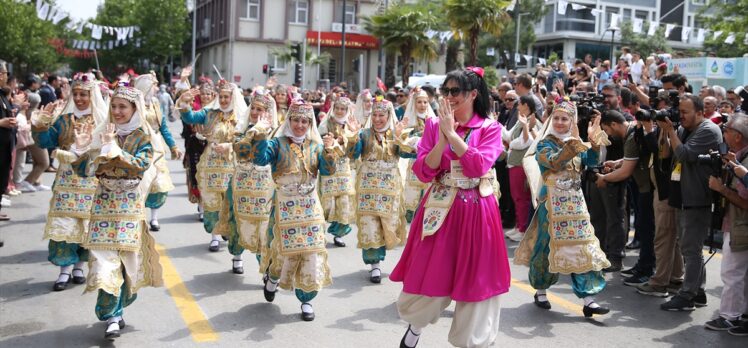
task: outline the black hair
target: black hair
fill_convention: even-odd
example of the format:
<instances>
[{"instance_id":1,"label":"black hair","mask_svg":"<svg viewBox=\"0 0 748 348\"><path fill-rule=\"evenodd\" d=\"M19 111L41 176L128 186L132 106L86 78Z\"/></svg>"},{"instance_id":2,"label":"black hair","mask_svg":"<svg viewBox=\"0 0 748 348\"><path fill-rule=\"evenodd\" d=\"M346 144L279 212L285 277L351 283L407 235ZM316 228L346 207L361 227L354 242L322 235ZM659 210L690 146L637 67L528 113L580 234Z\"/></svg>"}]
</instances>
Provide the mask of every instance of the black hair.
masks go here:
<instances>
[{"instance_id":1,"label":"black hair","mask_svg":"<svg viewBox=\"0 0 748 348\"><path fill-rule=\"evenodd\" d=\"M536 106L534 97L532 95L528 94L524 96L521 96L519 99L520 103L523 104L527 105L529 109L531 114L535 114L536 110Z\"/></svg>"},{"instance_id":2,"label":"black hair","mask_svg":"<svg viewBox=\"0 0 748 348\"><path fill-rule=\"evenodd\" d=\"M607 84L603 86L602 90L613 90L616 96L621 96L621 89L618 85L612 84Z\"/></svg>"},{"instance_id":3,"label":"black hair","mask_svg":"<svg viewBox=\"0 0 748 348\"><path fill-rule=\"evenodd\" d=\"M639 102L638 97L628 88L624 88L626 87L620 89L621 101L622 99L622 104L624 107L628 107L634 104Z\"/></svg>"},{"instance_id":4,"label":"black hair","mask_svg":"<svg viewBox=\"0 0 748 348\"><path fill-rule=\"evenodd\" d=\"M447 82L452 80L457 83L460 88L465 93L475 90L478 92L473 104L473 111L483 118L487 118L490 110L490 94L484 79L472 70L465 69L463 70L455 70L447 74L442 86L446 86Z\"/></svg>"},{"instance_id":5,"label":"black hair","mask_svg":"<svg viewBox=\"0 0 748 348\"><path fill-rule=\"evenodd\" d=\"M516 84L521 85L528 89L532 88L532 81L531 76L525 73L516 77L515 82Z\"/></svg>"},{"instance_id":6,"label":"black hair","mask_svg":"<svg viewBox=\"0 0 748 348\"><path fill-rule=\"evenodd\" d=\"M680 78L680 74L665 74L660 79L663 84L666 83L673 83L679 76Z\"/></svg>"},{"instance_id":7,"label":"black hair","mask_svg":"<svg viewBox=\"0 0 748 348\"><path fill-rule=\"evenodd\" d=\"M426 92L429 96L430 97L434 97L436 93L436 89L431 85L425 85L421 86L421 89Z\"/></svg>"},{"instance_id":8,"label":"black hair","mask_svg":"<svg viewBox=\"0 0 748 348\"><path fill-rule=\"evenodd\" d=\"M616 110L608 110L603 113L601 118L600 123L605 125L609 125L612 123L624 124L626 121L626 119L622 113Z\"/></svg>"},{"instance_id":9,"label":"black hair","mask_svg":"<svg viewBox=\"0 0 748 348\"><path fill-rule=\"evenodd\" d=\"M394 104L396 103L397 94L394 92L390 91L385 94L385 98Z\"/></svg>"},{"instance_id":10,"label":"black hair","mask_svg":"<svg viewBox=\"0 0 748 348\"><path fill-rule=\"evenodd\" d=\"M50 74L52 75L49 75L47 80L50 85L58 79L58 76L54 74Z\"/></svg>"},{"instance_id":11,"label":"black hair","mask_svg":"<svg viewBox=\"0 0 748 348\"><path fill-rule=\"evenodd\" d=\"M704 104L702 100L698 96L694 95L685 95L680 98L681 105L683 101L690 100L692 103L694 107L694 111L697 112L703 112L704 110Z\"/></svg>"}]
</instances>

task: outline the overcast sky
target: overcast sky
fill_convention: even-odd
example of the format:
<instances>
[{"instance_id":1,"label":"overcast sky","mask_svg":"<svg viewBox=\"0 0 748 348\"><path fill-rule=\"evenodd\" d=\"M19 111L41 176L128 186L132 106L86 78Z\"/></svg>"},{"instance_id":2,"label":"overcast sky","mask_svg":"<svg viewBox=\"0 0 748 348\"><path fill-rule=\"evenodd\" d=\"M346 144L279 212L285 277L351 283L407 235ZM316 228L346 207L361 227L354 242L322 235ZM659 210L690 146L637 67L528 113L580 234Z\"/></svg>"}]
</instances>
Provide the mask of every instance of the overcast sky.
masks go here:
<instances>
[{"instance_id":1,"label":"overcast sky","mask_svg":"<svg viewBox=\"0 0 748 348\"><path fill-rule=\"evenodd\" d=\"M56 3L57 5L69 13L71 17L77 20L84 19L90 19L95 17L98 5L104 2L104 0L57 0Z\"/></svg>"}]
</instances>

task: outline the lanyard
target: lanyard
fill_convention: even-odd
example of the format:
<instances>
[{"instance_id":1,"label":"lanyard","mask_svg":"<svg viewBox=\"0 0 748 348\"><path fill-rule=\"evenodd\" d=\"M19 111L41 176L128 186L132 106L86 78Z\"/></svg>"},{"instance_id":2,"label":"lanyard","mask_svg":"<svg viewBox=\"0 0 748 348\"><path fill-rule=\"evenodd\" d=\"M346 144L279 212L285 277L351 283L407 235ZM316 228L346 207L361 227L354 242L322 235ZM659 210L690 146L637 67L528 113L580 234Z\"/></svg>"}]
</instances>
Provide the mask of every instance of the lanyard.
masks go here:
<instances>
[{"instance_id":1,"label":"lanyard","mask_svg":"<svg viewBox=\"0 0 748 348\"><path fill-rule=\"evenodd\" d=\"M465 143L467 145L471 135L473 128L468 128L468 129L463 138L463 140ZM450 149L453 153L454 151L454 149L452 145L450 143Z\"/></svg>"}]
</instances>

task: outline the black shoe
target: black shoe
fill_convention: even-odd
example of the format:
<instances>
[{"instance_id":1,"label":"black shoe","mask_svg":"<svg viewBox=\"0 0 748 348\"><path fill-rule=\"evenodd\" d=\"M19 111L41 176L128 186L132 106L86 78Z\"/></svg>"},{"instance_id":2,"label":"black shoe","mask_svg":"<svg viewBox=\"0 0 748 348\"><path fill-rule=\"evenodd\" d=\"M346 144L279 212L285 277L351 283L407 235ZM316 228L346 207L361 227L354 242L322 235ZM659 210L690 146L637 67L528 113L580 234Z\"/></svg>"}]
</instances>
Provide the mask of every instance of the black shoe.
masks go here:
<instances>
[{"instance_id":1,"label":"black shoe","mask_svg":"<svg viewBox=\"0 0 748 348\"><path fill-rule=\"evenodd\" d=\"M0 247L3 247L4 245L4 241L2 240L0 240Z\"/></svg>"},{"instance_id":2,"label":"black shoe","mask_svg":"<svg viewBox=\"0 0 748 348\"><path fill-rule=\"evenodd\" d=\"M267 302L273 302L275 297L276 291L277 293L277 287L276 290L271 292L271 291L268 290L266 284L263 288L263 290L264 298L265 298ZM272 282L272 280L267 280L270 282Z\"/></svg>"},{"instance_id":3,"label":"black shoe","mask_svg":"<svg viewBox=\"0 0 748 348\"><path fill-rule=\"evenodd\" d=\"M309 322L314 320L315 318L315 313L313 312L304 312L302 309L301 316L302 320L305 321ZM302 303L302 308L303 310L303 305L306 304L310 306L311 308L311 304L307 303Z\"/></svg>"},{"instance_id":4,"label":"black shoe","mask_svg":"<svg viewBox=\"0 0 748 348\"><path fill-rule=\"evenodd\" d=\"M700 289L697 294L692 300L694 303L695 307L699 308L707 306L707 298L704 290Z\"/></svg>"},{"instance_id":5,"label":"black shoe","mask_svg":"<svg viewBox=\"0 0 748 348\"><path fill-rule=\"evenodd\" d=\"M631 250L640 249L641 247L640 242L637 240L635 240L633 241L625 246L625 247L627 250Z\"/></svg>"},{"instance_id":6,"label":"black shoe","mask_svg":"<svg viewBox=\"0 0 748 348\"><path fill-rule=\"evenodd\" d=\"M346 243L343 242L341 238L342 237L334 237L333 240L335 246L340 247L346 247Z\"/></svg>"},{"instance_id":7,"label":"black shoe","mask_svg":"<svg viewBox=\"0 0 748 348\"><path fill-rule=\"evenodd\" d=\"M592 314L601 315L606 314L610 311L609 309L605 307L601 307L593 308L586 305L583 308L583 313L585 318L590 318L594 315Z\"/></svg>"},{"instance_id":8,"label":"black shoe","mask_svg":"<svg viewBox=\"0 0 748 348\"><path fill-rule=\"evenodd\" d=\"M218 241L214 241L217 242L214 244L212 240L209 246L209 251L214 252L218 252L220 249L220 244Z\"/></svg>"},{"instance_id":9,"label":"black shoe","mask_svg":"<svg viewBox=\"0 0 748 348\"><path fill-rule=\"evenodd\" d=\"M662 310L671 311L695 311L695 306L693 300L688 300L684 298L679 295L675 295L672 299L665 303L660 306Z\"/></svg>"},{"instance_id":10,"label":"black shoe","mask_svg":"<svg viewBox=\"0 0 748 348\"><path fill-rule=\"evenodd\" d=\"M244 272L243 266L242 265L241 267L242 261L240 260L232 260L232 270L234 274L243 274ZM237 266L237 263L241 264L240 265L240 266Z\"/></svg>"},{"instance_id":11,"label":"black shoe","mask_svg":"<svg viewBox=\"0 0 748 348\"><path fill-rule=\"evenodd\" d=\"M226 236L224 236L222 235L221 237L223 241L227 241L230 239Z\"/></svg>"},{"instance_id":12,"label":"black shoe","mask_svg":"<svg viewBox=\"0 0 748 348\"><path fill-rule=\"evenodd\" d=\"M118 324L117 328L119 329L108 330L111 324L107 324L107 328L105 330L105 339L109 340L110 341L114 341L115 339L120 337L120 329L119 323L116 324Z\"/></svg>"},{"instance_id":13,"label":"black shoe","mask_svg":"<svg viewBox=\"0 0 748 348\"><path fill-rule=\"evenodd\" d=\"M160 226L156 220L152 220L150 223L150 231L151 231L155 232L160 231Z\"/></svg>"},{"instance_id":14,"label":"black shoe","mask_svg":"<svg viewBox=\"0 0 748 348\"><path fill-rule=\"evenodd\" d=\"M534 296L534 304L540 308L548 310L552 309L551 308L551 303L548 301L539 301L539 297L537 293Z\"/></svg>"},{"instance_id":15,"label":"black shoe","mask_svg":"<svg viewBox=\"0 0 748 348\"><path fill-rule=\"evenodd\" d=\"M610 264L612 265L602 270L603 272L607 273L614 272L618 272L622 270L622 261L620 260L610 260Z\"/></svg>"},{"instance_id":16,"label":"black shoe","mask_svg":"<svg viewBox=\"0 0 748 348\"><path fill-rule=\"evenodd\" d=\"M67 281L63 282L55 282L53 286L53 291L61 291L65 290L67 286L71 281L72 278L70 273L61 273L61 275L64 274L68 276L68 277Z\"/></svg>"},{"instance_id":17,"label":"black shoe","mask_svg":"<svg viewBox=\"0 0 748 348\"><path fill-rule=\"evenodd\" d=\"M73 283L76 284L84 284L86 281L86 277L84 276L77 276L73 275L72 280ZM75 274L75 271L80 271L82 274L84 270L80 269L73 269L73 274Z\"/></svg>"},{"instance_id":18,"label":"black shoe","mask_svg":"<svg viewBox=\"0 0 748 348\"><path fill-rule=\"evenodd\" d=\"M198 219L200 222L204 222L204 215L203 213L199 213L198 215Z\"/></svg>"},{"instance_id":19,"label":"black shoe","mask_svg":"<svg viewBox=\"0 0 748 348\"><path fill-rule=\"evenodd\" d=\"M409 325L407 330L406 331L406 332L402 338L400 344L399 348L415 348L417 345L420 338L420 334L415 334L411 329L411 325ZM408 346L405 344L405 340L409 332L413 334L415 336L419 337L419 339L416 341L416 345L412 346L413 347Z\"/></svg>"},{"instance_id":20,"label":"black shoe","mask_svg":"<svg viewBox=\"0 0 748 348\"><path fill-rule=\"evenodd\" d=\"M633 276L638 270L637 266L635 266L630 268L622 270L620 273L625 276Z\"/></svg>"},{"instance_id":21,"label":"black shoe","mask_svg":"<svg viewBox=\"0 0 748 348\"><path fill-rule=\"evenodd\" d=\"M734 328L729 329L728 332L731 335L740 337L744 337L748 336L748 324L743 323L739 326Z\"/></svg>"},{"instance_id":22,"label":"black shoe","mask_svg":"<svg viewBox=\"0 0 748 348\"><path fill-rule=\"evenodd\" d=\"M372 274L370 277L370 281L373 283L377 284L381 283L381 271L379 268L375 268L370 271L371 275ZM373 274L374 269L379 271L379 275L375 276Z\"/></svg>"},{"instance_id":23,"label":"black shoe","mask_svg":"<svg viewBox=\"0 0 748 348\"><path fill-rule=\"evenodd\" d=\"M634 286L634 287L647 283L650 277L637 273L633 275L624 279L623 281L624 285L630 286Z\"/></svg>"},{"instance_id":24,"label":"black shoe","mask_svg":"<svg viewBox=\"0 0 748 348\"><path fill-rule=\"evenodd\" d=\"M124 319L121 319L118 323L120 330L124 329L126 325Z\"/></svg>"},{"instance_id":25,"label":"black shoe","mask_svg":"<svg viewBox=\"0 0 748 348\"><path fill-rule=\"evenodd\" d=\"M414 216L414 212L409 210L407 211L406 212L406 219L407 223L411 223Z\"/></svg>"}]
</instances>

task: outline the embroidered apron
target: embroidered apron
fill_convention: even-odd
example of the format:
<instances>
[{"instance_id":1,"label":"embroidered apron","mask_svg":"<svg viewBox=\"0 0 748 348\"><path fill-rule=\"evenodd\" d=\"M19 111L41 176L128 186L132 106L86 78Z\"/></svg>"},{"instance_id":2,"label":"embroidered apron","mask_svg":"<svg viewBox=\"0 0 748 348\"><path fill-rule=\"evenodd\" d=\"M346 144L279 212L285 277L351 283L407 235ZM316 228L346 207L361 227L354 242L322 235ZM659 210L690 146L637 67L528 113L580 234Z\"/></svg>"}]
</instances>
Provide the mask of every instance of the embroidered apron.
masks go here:
<instances>
[{"instance_id":1,"label":"embroidered apron","mask_svg":"<svg viewBox=\"0 0 748 348\"><path fill-rule=\"evenodd\" d=\"M336 170L333 175L320 177L320 191L322 196L331 196L335 197L343 195L355 195L354 178L350 163L350 158L344 157L335 162Z\"/></svg>"},{"instance_id":2,"label":"embroidered apron","mask_svg":"<svg viewBox=\"0 0 748 348\"><path fill-rule=\"evenodd\" d=\"M400 202L399 197L402 183L400 179L398 164L379 160L377 161L368 161L364 160L360 168L357 189L357 212L362 215L388 217L399 213Z\"/></svg>"},{"instance_id":3,"label":"embroidered apron","mask_svg":"<svg viewBox=\"0 0 748 348\"><path fill-rule=\"evenodd\" d=\"M263 166L259 166L249 163L241 163L237 165L232 187L233 191L234 207L237 218L256 221L268 221L272 205L272 198L274 190L274 183L272 177L270 165Z\"/></svg>"},{"instance_id":4,"label":"embroidered apron","mask_svg":"<svg viewBox=\"0 0 748 348\"><path fill-rule=\"evenodd\" d=\"M276 192L275 214L276 218L276 226L280 240L280 254L284 256L300 254L325 250L325 221L322 207L315 187L316 178L312 178L306 183L299 184L301 175L295 174L279 176Z\"/></svg>"},{"instance_id":5,"label":"embroidered apron","mask_svg":"<svg viewBox=\"0 0 748 348\"><path fill-rule=\"evenodd\" d=\"M80 243L85 240L85 228L78 228L75 226L66 226L70 228L57 228L61 226L56 223L54 218L64 218L89 219L91 215L91 211L98 181L95 177L82 177L77 175L69 163L61 162L57 171L51 199L47 222L45 228L44 239L51 239L59 242Z\"/></svg>"},{"instance_id":6,"label":"embroidered apron","mask_svg":"<svg viewBox=\"0 0 748 348\"><path fill-rule=\"evenodd\" d=\"M138 188L141 179L119 179L101 178L92 209L89 231L84 247L88 249L103 250L112 250L136 252L140 249L142 225L145 220L144 203L144 196Z\"/></svg>"}]
</instances>

